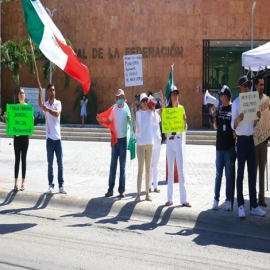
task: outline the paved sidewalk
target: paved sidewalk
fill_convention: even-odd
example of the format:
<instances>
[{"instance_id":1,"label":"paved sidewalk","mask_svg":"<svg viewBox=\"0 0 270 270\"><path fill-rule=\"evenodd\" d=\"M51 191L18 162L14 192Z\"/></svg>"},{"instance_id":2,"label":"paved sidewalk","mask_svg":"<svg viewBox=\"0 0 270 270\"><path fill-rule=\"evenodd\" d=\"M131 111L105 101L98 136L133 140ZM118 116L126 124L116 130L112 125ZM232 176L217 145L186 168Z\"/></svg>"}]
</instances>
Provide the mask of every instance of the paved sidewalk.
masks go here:
<instances>
[{"instance_id":1,"label":"paved sidewalk","mask_svg":"<svg viewBox=\"0 0 270 270\"><path fill-rule=\"evenodd\" d=\"M69 196L71 195L76 198L97 199L102 203L105 203L118 200L118 169L114 197L108 198L103 197L108 187L108 176L110 161L110 143L95 142L63 141L64 163L64 171L65 187ZM188 202L192 205L192 208L183 210L187 214L193 212L199 213L206 211L216 216L237 217L237 204L235 198L234 208L233 212L226 212L224 208L225 192L225 178L223 178L220 202L221 207L218 211L210 210L212 206L215 174L215 147L202 145L186 145L185 153L186 153L185 165L186 185L188 198ZM44 140L38 140L30 139L27 161L26 192L44 193L47 189L47 169L45 137ZM14 161L13 138L0 138L0 191L8 194L13 187L14 183ZM152 202L142 201L139 205L140 208L147 207L157 208L164 205L166 201L166 196L167 188L165 178L165 154L166 146L162 145L160 161L160 169L159 186L161 193L151 193ZM126 190L126 198L121 200L122 205L130 203L134 201L136 194L137 159L130 161L130 156L128 151L127 167ZM249 213L249 201L247 181L247 177L244 178L244 197L247 201L246 206L246 211L247 219L259 220L259 217L251 217ZM270 221L270 192L266 190L267 203L269 206L266 208L267 214L263 220ZM174 206L179 205L179 193L178 184L174 184ZM57 188L57 168L55 159L54 173L55 171L55 183ZM143 179L142 191L146 187ZM54 192L58 193L58 187ZM144 192L141 197L144 199Z\"/></svg>"}]
</instances>

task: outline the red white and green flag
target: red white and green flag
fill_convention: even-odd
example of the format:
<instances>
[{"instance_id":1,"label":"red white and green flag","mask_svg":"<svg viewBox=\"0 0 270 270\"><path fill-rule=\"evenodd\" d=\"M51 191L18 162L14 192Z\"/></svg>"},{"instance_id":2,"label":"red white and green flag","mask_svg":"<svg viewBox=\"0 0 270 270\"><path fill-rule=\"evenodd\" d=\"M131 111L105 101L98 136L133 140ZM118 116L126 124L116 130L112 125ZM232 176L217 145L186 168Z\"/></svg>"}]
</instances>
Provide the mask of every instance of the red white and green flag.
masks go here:
<instances>
[{"instance_id":1,"label":"red white and green flag","mask_svg":"<svg viewBox=\"0 0 270 270\"><path fill-rule=\"evenodd\" d=\"M71 47L67 45L65 40L58 28L55 25L46 11L42 5L39 0L22 0L24 12L25 21L27 26L28 32L30 36L33 41L47 58L72 77L81 82L83 87L84 93L86 93L89 91L91 82L88 68L84 64L80 63L77 56Z\"/></svg>"}]
</instances>

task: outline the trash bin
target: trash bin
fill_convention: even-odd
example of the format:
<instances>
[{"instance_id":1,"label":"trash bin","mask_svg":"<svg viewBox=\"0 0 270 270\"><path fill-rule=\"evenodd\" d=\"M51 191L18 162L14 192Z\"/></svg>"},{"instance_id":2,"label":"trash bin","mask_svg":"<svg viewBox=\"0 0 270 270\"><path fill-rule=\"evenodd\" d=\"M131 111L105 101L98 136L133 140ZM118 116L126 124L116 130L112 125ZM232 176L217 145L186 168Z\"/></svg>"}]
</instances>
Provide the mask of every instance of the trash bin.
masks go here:
<instances>
[{"instance_id":1,"label":"trash bin","mask_svg":"<svg viewBox=\"0 0 270 270\"><path fill-rule=\"evenodd\" d=\"M179 182L178 175L177 167L176 158L174 161L174 183L178 183ZM168 169L167 160L167 156L166 158L166 181L168 181Z\"/></svg>"}]
</instances>

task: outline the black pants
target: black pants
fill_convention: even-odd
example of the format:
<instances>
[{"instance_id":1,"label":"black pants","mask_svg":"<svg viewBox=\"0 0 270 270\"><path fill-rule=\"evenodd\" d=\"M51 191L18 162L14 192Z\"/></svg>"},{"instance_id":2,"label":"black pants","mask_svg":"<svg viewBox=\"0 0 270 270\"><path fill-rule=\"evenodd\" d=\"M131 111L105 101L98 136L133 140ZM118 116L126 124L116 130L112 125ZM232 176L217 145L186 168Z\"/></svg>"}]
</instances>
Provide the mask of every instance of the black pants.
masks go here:
<instances>
[{"instance_id":1,"label":"black pants","mask_svg":"<svg viewBox=\"0 0 270 270\"><path fill-rule=\"evenodd\" d=\"M17 178L18 178L19 167L20 163L20 158L22 162L22 179L25 179L26 169L26 160L27 152L29 144L29 136L14 136L14 146L15 160L14 177Z\"/></svg>"}]
</instances>

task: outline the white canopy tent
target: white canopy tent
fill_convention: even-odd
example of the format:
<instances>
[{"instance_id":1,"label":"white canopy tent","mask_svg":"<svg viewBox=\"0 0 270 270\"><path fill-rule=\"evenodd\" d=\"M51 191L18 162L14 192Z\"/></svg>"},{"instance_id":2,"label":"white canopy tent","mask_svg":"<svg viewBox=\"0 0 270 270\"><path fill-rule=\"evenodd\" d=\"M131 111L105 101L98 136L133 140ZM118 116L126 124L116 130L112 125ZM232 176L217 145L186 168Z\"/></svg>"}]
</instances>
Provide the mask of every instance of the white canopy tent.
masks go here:
<instances>
[{"instance_id":1,"label":"white canopy tent","mask_svg":"<svg viewBox=\"0 0 270 270\"><path fill-rule=\"evenodd\" d=\"M242 65L245 69L257 72L261 70L265 69L265 67L270 68L270 42L256 48L243 53L242 54Z\"/></svg>"},{"instance_id":2,"label":"white canopy tent","mask_svg":"<svg viewBox=\"0 0 270 270\"><path fill-rule=\"evenodd\" d=\"M256 48L243 53L242 54L242 66L246 69L253 72L258 72L265 69L270 69L270 42ZM265 174L266 172L266 180L267 192L268 190L268 161L267 159Z\"/></svg>"}]
</instances>

